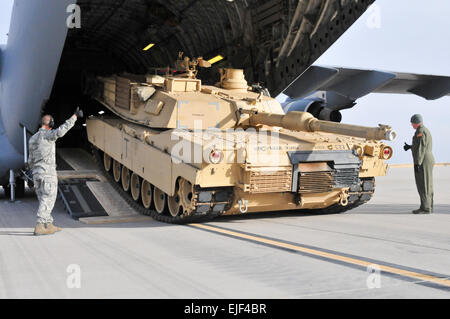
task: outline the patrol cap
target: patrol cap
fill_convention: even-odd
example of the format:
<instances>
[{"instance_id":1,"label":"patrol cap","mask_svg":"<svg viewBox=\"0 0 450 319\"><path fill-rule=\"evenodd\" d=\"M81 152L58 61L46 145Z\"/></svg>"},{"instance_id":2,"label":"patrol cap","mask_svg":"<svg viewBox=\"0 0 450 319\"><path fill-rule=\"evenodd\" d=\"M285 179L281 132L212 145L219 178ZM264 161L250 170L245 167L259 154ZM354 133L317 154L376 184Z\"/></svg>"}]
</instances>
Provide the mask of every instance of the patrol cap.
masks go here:
<instances>
[{"instance_id":1,"label":"patrol cap","mask_svg":"<svg viewBox=\"0 0 450 319\"><path fill-rule=\"evenodd\" d=\"M423 119L422 115L418 114L414 114L416 115L413 115L411 119L411 123L418 124L423 123Z\"/></svg>"}]
</instances>

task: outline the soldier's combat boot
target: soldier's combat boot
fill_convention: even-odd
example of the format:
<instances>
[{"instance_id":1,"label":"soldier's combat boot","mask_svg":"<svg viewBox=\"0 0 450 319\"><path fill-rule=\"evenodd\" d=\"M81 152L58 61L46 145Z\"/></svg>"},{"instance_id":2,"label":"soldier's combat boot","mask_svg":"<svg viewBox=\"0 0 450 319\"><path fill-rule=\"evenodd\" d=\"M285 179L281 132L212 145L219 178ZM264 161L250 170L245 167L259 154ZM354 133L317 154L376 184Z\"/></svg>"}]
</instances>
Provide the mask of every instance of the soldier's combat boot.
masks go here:
<instances>
[{"instance_id":1,"label":"soldier's combat boot","mask_svg":"<svg viewBox=\"0 0 450 319\"><path fill-rule=\"evenodd\" d=\"M51 231L45 226L45 224L38 223L35 228L34 233L35 236L50 235L55 233Z\"/></svg>"},{"instance_id":2,"label":"soldier's combat boot","mask_svg":"<svg viewBox=\"0 0 450 319\"><path fill-rule=\"evenodd\" d=\"M415 211L414 209L413 214L431 214L431 211L420 209L416 210Z\"/></svg>"},{"instance_id":3,"label":"soldier's combat boot","mask_svg":"<svg viewBox=\"0 0 450 319\"><path fill-rule=\"evenodd\" d=\"M50 229L48 230L53 232L54 233L59 232L63 229L54 225L52 224L54 223L48 223L45 225L47 229Z\"/></svg>"}]
</instances>

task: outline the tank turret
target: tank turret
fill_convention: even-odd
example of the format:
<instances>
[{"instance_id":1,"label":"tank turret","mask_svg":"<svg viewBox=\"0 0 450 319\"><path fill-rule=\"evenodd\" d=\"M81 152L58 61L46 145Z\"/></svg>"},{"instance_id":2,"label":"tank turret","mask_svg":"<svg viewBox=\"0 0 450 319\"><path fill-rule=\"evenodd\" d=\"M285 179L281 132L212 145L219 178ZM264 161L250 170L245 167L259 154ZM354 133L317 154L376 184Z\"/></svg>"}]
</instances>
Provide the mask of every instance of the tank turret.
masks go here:
<instances>
[{"instance_id":1,"label":"tank turret","mask_svg":"<svg viewBox=\"0 0 450 319\"><path fill-rule=\"evenodd\" d=\"M380 124L379 127L369 127L354 125L344 124L320 120L317 119L309 113L296 111L290 112L285 115L259 112L255 111L250 111L250 117L249 122L251 126L262 125L281 127L293 131L316 132L324 132L363 138L371 140L386 140L391 141L395 139L397 134L390 126Z\"/></svg>"}]
</instances>

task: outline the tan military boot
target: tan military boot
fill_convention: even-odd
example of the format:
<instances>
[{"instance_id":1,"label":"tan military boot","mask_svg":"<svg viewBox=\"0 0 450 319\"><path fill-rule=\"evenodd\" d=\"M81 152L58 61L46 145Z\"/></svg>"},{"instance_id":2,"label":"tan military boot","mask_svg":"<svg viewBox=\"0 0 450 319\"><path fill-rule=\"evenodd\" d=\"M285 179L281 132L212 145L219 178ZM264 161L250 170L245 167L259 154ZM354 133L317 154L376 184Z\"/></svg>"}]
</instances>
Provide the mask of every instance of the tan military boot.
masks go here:
<instances>
[{"instance_id":1,"label":"tan military boot","mask_svg":"<svg viewBox=\"0 0 450 319\"><path fill-rule=\"evenodd\" d=\"M35 228L34 233L35 236L50 235L55 233L49 229L45 226L45 224L38 223Z\"/></svg>"},{"instance_id":2,"label":"tan military boot","mask_svg":"<svg viewBox=\"0 0 450 319\"><path fill-rule=\"evenodd\" d=\"M53 232L54 233L59 232L63 229L54 225L52 224L54 223L48 223L45 225L47 229L50 229L48 230Z\"/></svg>"},{"instance_id":3,"label":"tan military boot","mask_svg":"<svg viewBox=\"0 0 450 319\"><path fill-rule=\"evenodd\" d=\"M413 214L431 214L432 212L432 211L420 209L416 210L415 211L414 209Z\"/></svg>"}]
</instances>

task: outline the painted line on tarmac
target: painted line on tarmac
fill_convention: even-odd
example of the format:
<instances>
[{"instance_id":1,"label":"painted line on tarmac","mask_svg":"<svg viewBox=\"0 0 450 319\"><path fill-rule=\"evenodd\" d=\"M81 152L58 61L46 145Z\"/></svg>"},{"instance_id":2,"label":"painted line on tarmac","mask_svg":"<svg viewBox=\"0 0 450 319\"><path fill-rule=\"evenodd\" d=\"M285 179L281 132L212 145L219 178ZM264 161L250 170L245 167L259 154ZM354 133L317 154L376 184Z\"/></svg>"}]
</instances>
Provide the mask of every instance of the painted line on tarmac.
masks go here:
<instances>
[{"instance_id":1,"label":"painted line on tarmac","mask_svg":"<svg viewBox=\"0 0 450 319\"><path fill-rule=\"evenodd\" d=\"M450 291L450 276L431 272L423 270L385 262L335 251L312 246L290 242L255 234L230 229L218 226L213 226L205 224L189 224L188 226L213 233L270 247L304 255L325 261L339 264L355 268L366 271L370 268L378 267L381 273L389 275L402 280L412 281L418 284L434 288Z\"/></svg>"}]
</instances>

